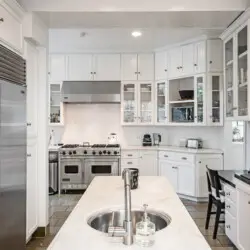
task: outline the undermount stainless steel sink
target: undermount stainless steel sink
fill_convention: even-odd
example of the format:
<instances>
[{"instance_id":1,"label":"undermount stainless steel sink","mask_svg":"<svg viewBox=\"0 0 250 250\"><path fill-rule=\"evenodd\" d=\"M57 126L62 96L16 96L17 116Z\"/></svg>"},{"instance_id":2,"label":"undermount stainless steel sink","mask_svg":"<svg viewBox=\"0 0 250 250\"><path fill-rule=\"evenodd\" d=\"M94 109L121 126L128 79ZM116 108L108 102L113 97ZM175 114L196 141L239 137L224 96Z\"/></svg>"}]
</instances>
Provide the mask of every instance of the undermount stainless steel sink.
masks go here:
<instances>
[{"instance_id":1,"label":"undermount stainless steel sink","mask_svg":"<svg viewBox=\"0 0 250 250\"><path fill-rule=\"evenodd\" d=\"M125 218L125 211L123 210L107 210L96 214L90 217L87 222L89 226L96 230L100 231L104 233L108 233L108 229L110 226L117 227L123 227L123 223ZM148 210L147 212L150 219L155 225L156 227L156 231L159 231L167 227L171 222L171 217L168 215L162 212L158 212L153 210ZM132 217L133 231L135 235L136 223L140 221L141 221L144 213L144 211L138 210L132 210Z\"/></svg>"}]
</instances>

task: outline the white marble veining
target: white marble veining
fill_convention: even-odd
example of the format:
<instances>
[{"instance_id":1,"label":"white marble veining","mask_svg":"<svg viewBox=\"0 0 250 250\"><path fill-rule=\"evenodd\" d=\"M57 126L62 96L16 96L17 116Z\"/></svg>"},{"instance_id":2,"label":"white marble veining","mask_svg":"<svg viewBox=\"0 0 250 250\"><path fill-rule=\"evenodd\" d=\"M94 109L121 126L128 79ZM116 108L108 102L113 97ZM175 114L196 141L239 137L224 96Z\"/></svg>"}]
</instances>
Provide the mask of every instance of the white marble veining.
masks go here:
<instances>
[{"instance_id":1,"label":"white marble veining","mask_svg":"<svg viewBox=\"0 0 250 250\"><path fill-rule=\"evenodd\" d=\"M172 146L163 146L165 145L157 146L150 146L146 147L140 146L128 146L122 145L121 148L123 150L150 150L165 151L178 152L182 153L199 154L223 154L223 151L219 149L210 149L206 148L198 149L193 149L184 147Z\"/></svg>"},{"instance_id":2,"label":"white marble veining","mask_svg":"<svg viewBox=\"0 0 250 250\"><path fill-rule=\"evenodd\" d=\"M91 228L87 225L87 220L92 214L104 209L115 208L124 208L124 185L121 177L95 177L91 184L50 245L48 250L71 250L69 249L80 250L84 249L93 250L111 250L130 249L132 250L145 249L135 244L131 246L126 246L120 243L115 243L114 239L110 238L106 235ZM136 208L140 207L145 203L149 204L149 208L165 212L171 216L172 221L168 227L156 233L155 238L155 244L149 249L156 250L212 250L209 246L172 187L165 177L140 177L138 190L132 190L132 208Z\"/></svg>"}]
</instances>

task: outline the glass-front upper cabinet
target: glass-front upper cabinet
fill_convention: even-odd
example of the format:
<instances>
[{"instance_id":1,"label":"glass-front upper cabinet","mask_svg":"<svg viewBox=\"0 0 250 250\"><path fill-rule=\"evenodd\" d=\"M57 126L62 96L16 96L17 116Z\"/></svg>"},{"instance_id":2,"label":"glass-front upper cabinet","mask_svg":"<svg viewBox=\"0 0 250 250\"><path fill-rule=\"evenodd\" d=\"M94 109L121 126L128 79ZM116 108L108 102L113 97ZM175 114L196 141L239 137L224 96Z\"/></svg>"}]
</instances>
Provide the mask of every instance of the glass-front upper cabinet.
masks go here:
<instances>
[{"instance_id":1,"label":"glass-front upper cabinet","mask_svg":"<svg viewBox=\"0 0 250 250\"><path fill-rule=\"evenodd\" d=\"M199 124L205 123L206 112L205 105L205 77L204 75L200 75L195 77L195 95L196 99L195 116L195 122Z\"/></svg>"},{"instance_id":2,"label":"glass-front upper cabinet","mask_svg":"<svg viewBox=\"0 0 250 250\"><path fill-rule=\"evenodd\" d=\"M233 87L234 81L234 39L232 38L226 42L224 46L225 62L225 84L226 90L225 88L226 96L226 117L233 117L234 115L234 85Z\"/></svg>"},{"instance_id":3,"label":"glass-front upper cabinet","mask_svg":"<svg viewBox=\"0 0 250 250\"><path fill-rule=\"evenodd\" d=\"M155 89L156 97L156 124L166 124L168 119L167 115L168 111L168 107L167 102L168 104L167 86L167 82L163 81L159 82L156 82L156 91Z\"/></svg>"},{"instance_id":4,"label":"glass-front upper cabinet","mask_svg":"<svg viewBox=\"0 0 250 250\"><path fill-rule=\"evenodd\" d=\"M61 101L61 84L59 83L57 84L50 84L50 124L53 125L63 125L62 112L63 105Z\"/></svg>"},{"instance_id":5,"label":"glass-front upper cabinet","mask_svg":"<svg viewBox=\"0 0 250 250\"><path fill-rule=\"evenodd\" d=\"M153 83L139 83L138 88L139 86L139 107L138 112L139 116L138 123L143 124L152 124L153 122Z\"/></svg>"},{"instance_id":6,"label":"glass-front upper cabinet","mask_svg":"<svg viewBox=\"0 0 250 250\"><path fill-rule=\"evenodd\" d=\"M244 28L240 30L237 34L237 48L238 64L237 62L238 67L237 88L237 115L240 117L248 116L248 63L248 26L245 26Z\"/></svg>"},{"instance_id":7,"label":"glass-front upper cabinet","mask_svg":"<svg viewBox=\"0 0 250 250\"><path fill-rule=\"evenodd\" d=\"M208 76L208 95L207 95L209 99L207 103L208 107L208 125L214 126L218 126L223 125L223 90L222 75L220 74L212 74Z\"/></svg>"},{"instance_id":8,"label":"glass-front upper cabinet","mask_svg":"<svg viewBox=\"0 0 250 250\"><path fill-rule=\"evenodd\" d=\"M137 87L135 83L122 83L122 124L127 124L127 125L131 124L135 124L138 122L137 111Z\"/></svg>"}]
</instances>

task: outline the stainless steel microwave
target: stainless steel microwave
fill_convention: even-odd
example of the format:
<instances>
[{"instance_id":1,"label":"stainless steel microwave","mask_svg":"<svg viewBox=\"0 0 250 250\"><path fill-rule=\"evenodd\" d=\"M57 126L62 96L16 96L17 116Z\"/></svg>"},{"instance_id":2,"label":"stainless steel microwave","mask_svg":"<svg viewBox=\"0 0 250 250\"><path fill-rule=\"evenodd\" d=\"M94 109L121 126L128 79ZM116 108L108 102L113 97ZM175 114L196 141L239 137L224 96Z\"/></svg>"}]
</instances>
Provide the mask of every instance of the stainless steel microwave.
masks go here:
<instances>
[{"instance_id":1,"label":"stainless steel microwave","mask_svg":"<svg viewBox=\"0 0 250 250\"><path fill-rule=\"evenodd\" d=\"M194 122L194 106L186 106L184 107L172 107L172 122Z\"/></svg>"}]
</instances>

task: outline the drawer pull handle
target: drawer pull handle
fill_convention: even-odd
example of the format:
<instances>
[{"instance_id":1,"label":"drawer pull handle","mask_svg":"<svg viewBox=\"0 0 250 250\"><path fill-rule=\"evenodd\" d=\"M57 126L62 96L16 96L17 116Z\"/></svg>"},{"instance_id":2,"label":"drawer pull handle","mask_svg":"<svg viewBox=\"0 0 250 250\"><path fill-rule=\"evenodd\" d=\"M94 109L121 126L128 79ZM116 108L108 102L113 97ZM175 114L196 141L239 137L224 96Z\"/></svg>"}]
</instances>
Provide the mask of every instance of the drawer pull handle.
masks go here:
<instances>
[{"instance_id":1,"label":"drawer pull handle","mask_svg":"<svg viewBox=\"0 0 250 250\"><path fill-rule=\"evenodd\" d=\"M226 195L229 196L230 196L230 192L227 192Z\"/></svg>"},{"instance_id":2,"label":"drawer pull handle","mask_svg":"<svg viewBox=\"0 0 250 250\"><path fill-rule=\"evenodd\" d=\"M27 154L27 157L31 157L31 154Z\"/></svg>"},{"instance_id":3,"label":"drawer pull handle","mask_svg":"<svg viewBox=\"0 0 250 250\"><path fill-rule=\"evenodd\" d=\"M128 154L127 156L132 157L133 155L132 154Z\"/></svg>"},{"instance_id":4,"label":"drawer pull handle","mask_svg":"<svg viewBox=\"0 0 250 250\"><path fill-rule=\"evenodd\" d=\"M229 205L225 206L228 208L231 208L231 206Z\"/></svg>"},{"instance_id":5,"label":"drawer pull handle","mask_svg":"<svg viewBox=\"0 0 250 250\"><path fill-rule=\"evenodd\" d=\"M231 228L230 225L227 225L226 228L230 229Z\"/></svg>"},{"instance_id":6,"label":"drawer pull handle","mask_svg":"<svg viewBox=\"0 0 250 250\"><path fill-rule=\"evenodd\" d=\"M4 22L4 18L0 18L0 22Z\"/></svg>"},{"instance_id":7,"label":"drawer pull handle","mask_svg":"<svg viewBox=\"0 0 250 250\"><path fill-rule=\"evenodd\" d=\"M182 157L182 160L187 160L187 158L186 157Z\"/></svg>"},{"instance_id":8,"label":"drawer pull handle","mask_svg":"<svg viewBox=\"0 0 250 250\"><path fill-rule=\"evenodd\" d=\"M164 155L164 157L168 158L169 156L168 155Z\"/></svg>"},{"instance_id":9,"label":"drawer pull handle","mask_svg":"<svg viewBox=\"0 0 250 250\"><path fill-rule=\"evenodd\" d=\"M250 201L248 201L249 206L250 205Z\"/></svg>"},{"instance_id":10,"label":"drawer pull handle","mask_svg":"<svg viewBox=\"0 0 250 250\"><path fill-rule=\"evenodd\" d=\"M127 164L134 164L131 162L127 162Z\"/></svg>"}]
</instances>

